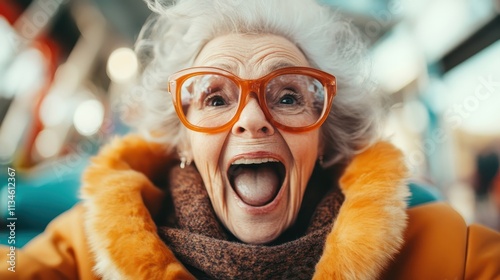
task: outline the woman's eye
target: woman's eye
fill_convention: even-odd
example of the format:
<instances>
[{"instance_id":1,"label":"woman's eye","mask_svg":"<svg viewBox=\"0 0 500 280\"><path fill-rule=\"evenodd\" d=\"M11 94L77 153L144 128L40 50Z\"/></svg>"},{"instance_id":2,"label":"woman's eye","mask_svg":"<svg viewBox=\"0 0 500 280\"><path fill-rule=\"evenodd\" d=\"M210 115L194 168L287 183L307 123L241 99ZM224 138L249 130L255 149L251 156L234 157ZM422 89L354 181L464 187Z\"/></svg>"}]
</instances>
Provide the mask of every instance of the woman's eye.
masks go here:
<instances>
[{"instance_id":1,"label":"woman's eye","mask_svg":"<svg viewBox=\"0 0 500 280\"><path fill-rule=\"evenodd\" d=\"M209 97L207 100L207 105L213 107L222 106L226 105L226 103L224 99L220 96L212 96L214 97Z\"/></svg>"},{"instance_id":2,"label":"woman's eye","mask_svg":"<svg viewBox=\"0 0 500 280\"><path fill-rule=\"evenodd\" d=\"M280 96L278 100L279 104L284 105L302 105L304 101L302 94L300 89L292 88L286 88L281 91Z\"/></svg>"},{"instance_id":3,"label":"woman's eye","mask_svg":"<svg viewBox=\"0 0 500 280\"><path fill-rule=\"evenodd\" d=\"M291 95L287 94L282 97L281 98L279 102L281 103L279 104L291 105L296 103L296 98Z\"/></svg>"}]
</instances>

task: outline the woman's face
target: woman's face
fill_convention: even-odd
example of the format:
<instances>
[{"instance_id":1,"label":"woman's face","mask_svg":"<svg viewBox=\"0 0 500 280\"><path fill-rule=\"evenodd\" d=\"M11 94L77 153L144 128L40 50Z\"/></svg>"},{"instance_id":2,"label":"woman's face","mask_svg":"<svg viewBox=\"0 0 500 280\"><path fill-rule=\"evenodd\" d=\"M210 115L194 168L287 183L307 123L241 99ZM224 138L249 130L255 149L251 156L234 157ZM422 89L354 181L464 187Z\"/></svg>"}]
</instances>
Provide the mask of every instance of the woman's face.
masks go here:
<instances>
[{"instance_id":1,"label":"woman's face","mask_svg":"<svg viewBox=\"0 0 500 280\"><path fill-rule=\"evenodd\" d=\"M247 243L260 244L272 241L293 224L298 214L306 187L319 153L320 139L319 129L303 133L294 133L283 131L272 126L260 108L255 94L251 94L238 120L230 130L214 134L207 134L188 130L188 137L191 155L201 175L216 214L224 225L240 240ZM278 68L289 66L309 66L305 57L295 45L282 37L271 35L251 35L231 34L215 38L206 44L195 61L195 66L212 66L225 69L244 79L253 79L261 77Z\"/></svg>"}]
</instances>

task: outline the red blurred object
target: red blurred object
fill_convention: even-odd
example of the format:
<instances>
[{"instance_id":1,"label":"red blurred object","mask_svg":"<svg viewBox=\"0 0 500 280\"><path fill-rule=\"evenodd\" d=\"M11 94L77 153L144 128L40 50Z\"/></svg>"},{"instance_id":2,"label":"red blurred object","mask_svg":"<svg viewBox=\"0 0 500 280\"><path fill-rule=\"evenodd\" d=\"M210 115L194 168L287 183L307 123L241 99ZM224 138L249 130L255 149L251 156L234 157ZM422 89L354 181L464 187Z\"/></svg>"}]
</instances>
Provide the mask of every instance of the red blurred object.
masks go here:
<instances>
[{"instance_id":1,"label":"red blurred object","mask_svg":"<svg viewBox=\"0 0 500 280\"><path fill-rule=\"evenodd\" d=\"M47 72L45 82L36 94L33 109L31 127L28 129L25 140L24 147L22 148L23 154L20 155L18 163L20 167L30 167L36 164L32 156L35 142L37 136L44 128L40 118L40 108L43 100L49 91L52 84L57 66L57 61L58 47L54 42L47 38L43 38L36 41L33 47L40 51L45 59Z\"/></svg>"},{"instance_id":2,"label":"red blurred object","mask_svg":"<svg viewBox=\"0 0 500 280\"><path fill-rule=\"evenodd\" d=\"M43 84L33 92L34 99L31 108L31 120L24 137L23 141L19 147L20 153L17 153L14 161L14 165L22 168L25 167L30 167L36 164L36 163L32 156L32 153L37 135L44 129L43 125L40 119L40 106L44 98L47 94L52 84L59 59L60 47L52 38L43 35L34 40L29 47L38 50L43 55L46 72L46 75ZM24 8L12 1L2 1L0 4L0 16L3 16L12 26L22 14Z\"/></svg>"},{"instance_id":3,"label":"red blurred object","mask_svg":"<svg viewBox=\"0 0 500 280\"><path fill-rule=\"evenodd\" d=\"M22 8L18 5L12 1L4 1L0 2L0 15L1 15L12 25L14 24L15 20L19 17L22 12Z\"/></svg>"}]
</instances>

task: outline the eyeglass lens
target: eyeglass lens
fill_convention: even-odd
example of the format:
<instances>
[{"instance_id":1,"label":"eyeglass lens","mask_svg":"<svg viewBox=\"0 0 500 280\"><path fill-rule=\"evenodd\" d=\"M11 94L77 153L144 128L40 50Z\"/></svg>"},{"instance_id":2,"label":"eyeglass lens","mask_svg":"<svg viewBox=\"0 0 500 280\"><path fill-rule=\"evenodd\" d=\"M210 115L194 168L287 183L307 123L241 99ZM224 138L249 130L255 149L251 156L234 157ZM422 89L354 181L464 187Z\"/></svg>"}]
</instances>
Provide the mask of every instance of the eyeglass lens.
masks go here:
<instances>
[{"instance_id":1,"label":"eyeglass lens","mask_svg":"<svg viewBox=\"0 0 500 280\"><path fill-rule=\"evenodd\" d=\"M321 118L326 105L324 88L321 82L310 76L302 74L283 74L268 81L265 88L265 105L270 115L276 122L289 127L303 127L314 124ZM241 95L240 88L237 83L227 77L217 74L201 74L186 79L181 86L181 96L183 112L189 123L196 126L210 128L223 126L232 120L238 110Z\"/></svg>"}]
</instances>

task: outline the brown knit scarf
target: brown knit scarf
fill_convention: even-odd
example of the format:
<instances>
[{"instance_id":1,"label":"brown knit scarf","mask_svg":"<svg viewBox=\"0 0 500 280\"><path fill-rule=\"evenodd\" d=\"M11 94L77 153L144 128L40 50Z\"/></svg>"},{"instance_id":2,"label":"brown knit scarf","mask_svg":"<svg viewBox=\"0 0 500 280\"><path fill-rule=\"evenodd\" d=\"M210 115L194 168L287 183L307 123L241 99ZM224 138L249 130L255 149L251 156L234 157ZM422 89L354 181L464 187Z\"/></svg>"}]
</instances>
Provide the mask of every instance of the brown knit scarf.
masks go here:
<instances>
[{"instance_id":1,"label":"brown knit scarf","mask_svg":"<svg viewBox=\"0 0 500 280\"><path fill-rule=\"evenodd\" d=\"M224 228L217 219L199 173L193 166L182 169L176 167L172 168L169 178L169 189L171 201L166 204L174 207L169 211L176 216L166 217L163 226L159 226L159 233L161 237L178 258L193 275L199 279L311 279L316 264L321 256L325 239L330 230L344 198L338 187L331 183L325 184L325 176L317 173L323 172L315 171L305 195L303 205L295 225L284 233L277 241L267 245L252 245L241 243Z\"/></svg>"}]
</instances>

